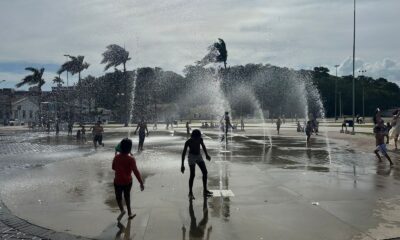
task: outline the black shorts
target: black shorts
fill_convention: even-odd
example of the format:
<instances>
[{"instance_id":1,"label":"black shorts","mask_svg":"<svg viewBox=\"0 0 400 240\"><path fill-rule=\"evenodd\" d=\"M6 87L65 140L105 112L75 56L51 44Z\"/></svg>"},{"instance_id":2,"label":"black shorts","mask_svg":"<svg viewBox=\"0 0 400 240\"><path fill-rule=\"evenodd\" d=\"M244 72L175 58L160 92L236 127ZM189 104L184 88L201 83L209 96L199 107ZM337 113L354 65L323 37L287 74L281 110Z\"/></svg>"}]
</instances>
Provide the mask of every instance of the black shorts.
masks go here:
<instances>
[{"instance_id":1,"label":"black shorts","mask_svg":"<svg viewBox=\"0 0 400 240\"><path fill-rule=\"evenodd\" d=\"M102 144L102 135L95 135L93 139L94 142L99 142L97 143Z\"/></svg>"},{"instance_id":2,"label":"black shorts","mask_svg":"<svg viewBox=\"0 0 400 240\"><path fill-rule=\"evenodd\" d=\"M130 192L132 187L132 183L131 183L127 185L118 185L114 183L114 186L116 198L118 201L118 199L122 199L122 195L123 193L126 201L127 196L129 199L130 195Z\"/></svg>"}]
</instances>

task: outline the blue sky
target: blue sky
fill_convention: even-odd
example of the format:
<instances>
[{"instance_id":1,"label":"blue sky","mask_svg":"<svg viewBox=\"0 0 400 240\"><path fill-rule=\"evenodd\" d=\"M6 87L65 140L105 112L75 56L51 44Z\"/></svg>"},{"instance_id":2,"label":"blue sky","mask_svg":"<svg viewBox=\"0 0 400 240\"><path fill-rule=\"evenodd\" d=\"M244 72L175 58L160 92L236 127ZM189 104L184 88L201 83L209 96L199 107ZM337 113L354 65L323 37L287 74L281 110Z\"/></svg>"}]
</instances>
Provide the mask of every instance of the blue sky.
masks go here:
<instances>
[{"instance_id":1,"label":"blue sky","mask_svg":"<svg viewBox=\"0 0 400 240\"><path fill-rule=\"evenodd\" d=\"M222 0L218 1L206 0L154 0L150 1L134 0L66 0L62 1L46 0L25 1L21 0L5 0L0 2L0 80L7 80L0 87L13 87L25 74L24 68L28 66L46 67L45 80L49 82L54 78L56 69L65 61L64 54L83 55L91 65L83 74L102 75L104 66L100 65L101 55L107 45L113 43L123 46L131 53L132 60L127 65L128 69L146 66L157 66L167 70L182 72L185 65L191 64L202 58L208 45L220 37L226 41L228 49L228 65L255 63L266 63L298 69L303 68L310 69L316 66L327 66L333 71L335 64L340 64L339 74L347 74L351 73L353 1L347 0L240 0ZM375 77L382 76L400 84L400 34L397 30L400 22L400 0L358 0L357 13L357 46L356 51L358 68L367 69L367 75ZM78 80L75 75L70 82Z\"/></svg>"}]
</instances>

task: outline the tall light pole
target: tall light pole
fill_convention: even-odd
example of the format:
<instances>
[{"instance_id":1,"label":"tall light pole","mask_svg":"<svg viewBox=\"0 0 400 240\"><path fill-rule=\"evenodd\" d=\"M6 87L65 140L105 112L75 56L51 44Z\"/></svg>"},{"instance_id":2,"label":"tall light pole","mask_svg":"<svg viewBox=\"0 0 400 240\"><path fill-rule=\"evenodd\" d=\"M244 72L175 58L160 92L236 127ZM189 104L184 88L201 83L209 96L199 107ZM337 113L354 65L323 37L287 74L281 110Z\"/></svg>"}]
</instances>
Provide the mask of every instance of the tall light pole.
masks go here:
<instances>
[{"instance_id":1,"label":"tall light pole","mask_svg":"<svg viewBox=\"0 0 400 240\"><path fill-rule=\"evenodd\" d=\"M361 70L357 71L361 74L362 78L361 81L362 79L362 106L363 118L363 122L365 122L365 105L364 90L364 74L368 71L364 70Z\"/></svg>"},{"instance_id":2,"label":"tall light pole","mask_svg":"<svg viewBox=\"0 0 400 240\"><path fill-rule=\"evenodd\" d=\"M337 68L341 65L335 65L336 72L335 85L335 98L334 96L335 104L334 103L335 110L335 123L337 119Z\"/></svg>"},{"instance_id":3,"label":"tall light pole","mask_svg":"<svg viewBox=\"0 0 400 240\"><path fill-rule=\"evenodd\" d=\"M342 99L341 92L338 92L339 96L339 114L341 118L343 117L342 110Z\"/></svg>"},{"instance_id":4,"label":"tall light pole","mask_svg":"<svg viewBox=\"0 0 400 240\"><path fill-rule=\"evenodd\" d=\"M352 110L353 110L352 114L353 122L352 133L354 136L355 132L355 128L354 130L355 122L355 40L356 34L355 36L356 28L356 0L354 0L354 12L353 31L353 72L352 91L352 96L353 94L352 101L352 105L353 103Z\"/></svg>"}]
</instances>

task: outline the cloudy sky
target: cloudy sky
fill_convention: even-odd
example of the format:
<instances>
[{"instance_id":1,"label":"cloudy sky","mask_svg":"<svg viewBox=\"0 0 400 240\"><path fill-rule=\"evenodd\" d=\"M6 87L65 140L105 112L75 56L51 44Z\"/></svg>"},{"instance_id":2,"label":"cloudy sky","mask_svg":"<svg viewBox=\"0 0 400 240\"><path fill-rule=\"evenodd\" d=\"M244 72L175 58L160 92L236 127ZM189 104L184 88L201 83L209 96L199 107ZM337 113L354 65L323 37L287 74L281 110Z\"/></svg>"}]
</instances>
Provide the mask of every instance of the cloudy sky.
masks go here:
<instances>
[{"instance_id":1,"label":"cloudy sky","mask_svg":"<svg viewBox=\"0 0 400 240\"><path fill-rule=\"evenodd\" d=\"M266 63L298 69L302 68L309 69L315 66L327 66L334 72L334 64L340 64L339 74L350 74L351 69L353 18L353 1L349 0L170 0L67 0L60 1L50 0L1 0L0 5L0 81L4 79L0 87L13 87L26 73L23 68L30 66L46 68L45 79L49 81L55 76L55 72L66 59L62 54L83 55L91 65L83 74L102 75L104 66L100 65L101 55L108 44L115 43L125 47L132 54L132 60L128 64L128 69L146 66L159 66L166 70L181 72L185 65L191 64L203 57L208 46L219 37L226 41L228 50L228 65L252 63ZM367 69L367 75L375 77L382 76L400 84L400 23L400 0L357 0L357 34L356 45L357 67Z\"/></svg>"}]
</instances>

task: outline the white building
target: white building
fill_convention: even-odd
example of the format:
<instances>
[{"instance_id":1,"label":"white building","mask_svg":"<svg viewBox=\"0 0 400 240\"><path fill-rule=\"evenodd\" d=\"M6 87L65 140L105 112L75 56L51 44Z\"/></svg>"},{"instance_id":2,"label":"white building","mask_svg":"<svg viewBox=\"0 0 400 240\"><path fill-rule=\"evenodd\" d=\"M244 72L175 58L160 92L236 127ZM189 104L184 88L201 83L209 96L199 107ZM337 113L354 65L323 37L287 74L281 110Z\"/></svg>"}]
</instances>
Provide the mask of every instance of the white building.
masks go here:
<instances>
[{"instance_id":1,"label":"white building","mask_svg":"<svg viewBox=\"0 0 400 240\"><path fill-rule=\"evenodd\" d=\"M25 97L15 101L11 103L12 116L17 125L23 122L25 123L37 121L39 112L39 107L37 102L36 100L29 97Z\"/></svg>"}]
</instances>

